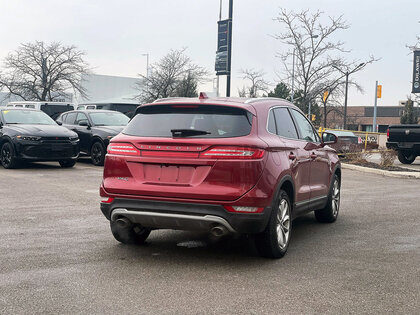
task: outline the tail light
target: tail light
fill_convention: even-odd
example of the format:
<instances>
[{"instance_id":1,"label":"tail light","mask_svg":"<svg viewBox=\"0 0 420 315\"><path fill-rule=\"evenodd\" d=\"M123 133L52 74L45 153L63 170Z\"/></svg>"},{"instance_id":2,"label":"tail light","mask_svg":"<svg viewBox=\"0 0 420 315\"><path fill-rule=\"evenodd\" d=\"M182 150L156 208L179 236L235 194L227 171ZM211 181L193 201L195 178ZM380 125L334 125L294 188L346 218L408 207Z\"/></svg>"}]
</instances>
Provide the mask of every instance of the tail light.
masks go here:
<instances>
[{"instance_id":1,"label":"tail light","mask_svg":"<svg viewBox=\"0 0 420 315\"><path fill-rule=\"evenodd\" d=\"M140 155L140 151L131 144L127 143L110 143L108 146L107 151L109 154L124 155L134 156L138 156Z\"/></svg>"},{"instance_id":2,"label":"tail light","mask_svg":"<svg viewBox=\"0 0 420 315\"><path fill-rule=\"evenodd\" d=\"M228 205L224 206L225 209L230 212L243 213L261 213L264 209L263 207L259 207L241 206L226 206Z\"/></svg>"},{"instance_id":3,"label":"tail light","mask_svg":"<svg viewBox=\"0 0 420 315\"><path fill-rule=\"evenodd\" d=\"M204 152L200 153L200 158L227 159L258 159L264 156L264 149L245 147L225 147L221 146L219 147L214 147Z\"/></svg>"},{"instance_id":4,"label":"tail light","mask_svg":"<svg viewBox=\"0 0 420 315\"><path fill-rule=\"evenodd\" d=\"M387 130L387 139L389 139L389 127Z\"/></svg>"}]
</instances>

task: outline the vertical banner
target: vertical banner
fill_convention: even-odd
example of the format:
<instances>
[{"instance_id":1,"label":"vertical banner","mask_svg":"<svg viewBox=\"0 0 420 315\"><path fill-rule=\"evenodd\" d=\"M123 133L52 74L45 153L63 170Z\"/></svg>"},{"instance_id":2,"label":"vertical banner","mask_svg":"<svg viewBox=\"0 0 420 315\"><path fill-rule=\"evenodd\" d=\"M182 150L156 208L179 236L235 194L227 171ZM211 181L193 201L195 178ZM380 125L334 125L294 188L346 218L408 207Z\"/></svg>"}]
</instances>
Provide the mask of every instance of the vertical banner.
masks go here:
<instances>
[{"instance_id":1,"label":"vertical banner","mask_svg":"<svg viewBox=\"0 0 420 315\"><path fill-rule=\"evenodd\" d=\"M420 93L420 50L416 50L414 51L413 66L413 74L412 89L412 93Z\"/></svg>"}]
</instances>

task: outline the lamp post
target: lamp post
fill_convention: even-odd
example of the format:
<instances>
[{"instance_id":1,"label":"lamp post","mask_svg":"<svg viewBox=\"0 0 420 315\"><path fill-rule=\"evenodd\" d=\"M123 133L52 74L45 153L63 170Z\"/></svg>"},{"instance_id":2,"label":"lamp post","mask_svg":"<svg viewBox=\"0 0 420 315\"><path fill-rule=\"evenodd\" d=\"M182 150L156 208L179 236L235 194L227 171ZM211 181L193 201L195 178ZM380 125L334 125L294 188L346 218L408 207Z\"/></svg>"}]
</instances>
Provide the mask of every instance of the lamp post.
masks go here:
<instances>
[{"instance_id":1,"label":"lamp post","mask_svg":"<svg viewBox=\"0 0 420 315\"><path fill-rule=\"evenodd\" d=\"M146 56L146 64L147 62L146 67L146 89L148 93L148 87L149 83L148 85L149 71L149 53L145 53L140 55L145 56Z\"/></svg>"},{"instance_id":2,"label":"lamp post","mask_svg":"<svg viewBox=\"0 0 420 315\"><path fill-rule=\"evenodd\" d=\"M347 128L347 109L348 89L348 81L349 75L355 72L365 65L365 63L360 63L359 65L355 67L352 71L342 71L341 69L334 65L332 65L332 67L339 71L346 77L345 90L345 95L344 110L344 114L343 129L346 130Z\"/></svg>"}]
</instances>

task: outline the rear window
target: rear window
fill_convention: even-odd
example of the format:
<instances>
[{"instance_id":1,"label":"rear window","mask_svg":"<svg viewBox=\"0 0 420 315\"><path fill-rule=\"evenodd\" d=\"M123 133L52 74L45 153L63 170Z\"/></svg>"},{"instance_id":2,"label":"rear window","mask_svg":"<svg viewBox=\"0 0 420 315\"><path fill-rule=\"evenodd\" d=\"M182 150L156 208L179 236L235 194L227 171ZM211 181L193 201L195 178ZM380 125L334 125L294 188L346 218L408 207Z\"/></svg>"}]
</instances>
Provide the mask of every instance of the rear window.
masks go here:
<instances>
[{"instance_id":1,"label":"rear window","mask_svg":"<svg viewBox=\"0 0 420 315\"><path fill-rule=\"evenodd\" d=\"M173 138L173 130L179 130L182 137L207 138L217 138L236 137L248 135L251 131L253 115L249 112L240 108L224 106L192 105L157 105L140 107L135 116L126 127L123 133L128 135L150 137L167 137ZM196 131L202 131L206 134L200 133L188 132L189 130Z\"/></svg>"},{"instance_id":2,"label":"rear window","mask_svg":"<svg viewBox=\"0 0 420 315\"><path fill-rule=\"evenodd\" d=\"M73 105L65 104L67 105L41 105L41 110L45 112L47 114L54 119L56 119L61 113L69 111L74 110L74 109Z\"/></svg>"}]
</instances>

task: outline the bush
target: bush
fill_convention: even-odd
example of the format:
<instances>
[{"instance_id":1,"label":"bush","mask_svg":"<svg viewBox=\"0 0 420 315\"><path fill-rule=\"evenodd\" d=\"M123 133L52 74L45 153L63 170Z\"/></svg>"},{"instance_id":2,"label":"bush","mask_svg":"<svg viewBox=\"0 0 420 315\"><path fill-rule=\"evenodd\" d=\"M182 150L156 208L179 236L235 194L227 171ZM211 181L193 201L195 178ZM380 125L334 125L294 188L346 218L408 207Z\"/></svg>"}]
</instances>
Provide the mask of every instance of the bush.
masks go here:
<instances>
[{"instance_id":1,"label":"bush","mask_svg":"<svg viewBox=\"0 0 420 315\"><path fill-rule=\"evenodd\" d=\"M386 167L393 166L394 161L397 155L397 152L393 150L379 149L381 157L380 165Z\"/></svg>"}]
</instances>

